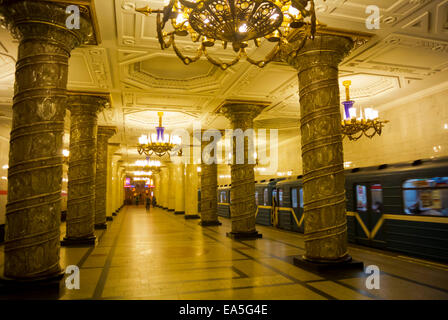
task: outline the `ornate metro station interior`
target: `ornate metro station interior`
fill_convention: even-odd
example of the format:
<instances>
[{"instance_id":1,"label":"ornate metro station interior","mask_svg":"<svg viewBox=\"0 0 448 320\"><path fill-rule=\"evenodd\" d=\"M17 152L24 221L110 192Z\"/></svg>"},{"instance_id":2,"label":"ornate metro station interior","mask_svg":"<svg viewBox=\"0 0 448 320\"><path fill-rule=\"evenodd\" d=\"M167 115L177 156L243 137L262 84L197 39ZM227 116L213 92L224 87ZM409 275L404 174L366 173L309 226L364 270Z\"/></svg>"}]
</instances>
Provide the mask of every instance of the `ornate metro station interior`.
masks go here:
<instances>
[{"instance_id":1,"label":"ornate metro station interior","mask_svg":"<svg viewBox=\"0 0 448 320\"><path fill-rule=\"evenodd\" d=\"M374 0L265 0L0 0L0 299L237 300L448 300L448 0Z\"/></svg>"}]
</instances>

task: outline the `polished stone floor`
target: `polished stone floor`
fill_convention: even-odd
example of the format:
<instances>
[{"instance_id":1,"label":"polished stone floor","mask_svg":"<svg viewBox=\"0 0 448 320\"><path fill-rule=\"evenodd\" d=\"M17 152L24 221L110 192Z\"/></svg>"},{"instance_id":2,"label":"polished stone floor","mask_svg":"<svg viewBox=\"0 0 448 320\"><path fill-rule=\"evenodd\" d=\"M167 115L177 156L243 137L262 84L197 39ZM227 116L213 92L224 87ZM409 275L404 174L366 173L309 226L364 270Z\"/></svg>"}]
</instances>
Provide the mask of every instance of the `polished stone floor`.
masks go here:
<instances>
[{"instance_id":1,"label":"polished stone floor","mask_svg":"<svg viewBox=\"0 0 448 320\"><path fill-rule=\"evenodd\" d=\"M230 221L222 218L223 226L204 228L198 225L198 220L186 220L181 216L153 207L148 213L144 207L129 206L124 208L112 222L108 222L108 231L98 231L99 244L93 248L61 248L61 264L64 269L68 265L77 265L80 269L80 290L65 290L60 299L278 299L448 299L448 265L411 258L396 254L350 245L349 253L356 259L364 261L365 265L377 265L381 271L379 290L366 288L366 276L363 272L330 274L318 274L306 271L292 265L292 256L303 254L303 235L260 226L256 227L263 235L262 239L247 241L235 241L226 237L226 232L230 230ZM3 246L0 246L0 266L4 265ZM63 223L61 237L65 233Z\"/></svg>"}]
</instances>

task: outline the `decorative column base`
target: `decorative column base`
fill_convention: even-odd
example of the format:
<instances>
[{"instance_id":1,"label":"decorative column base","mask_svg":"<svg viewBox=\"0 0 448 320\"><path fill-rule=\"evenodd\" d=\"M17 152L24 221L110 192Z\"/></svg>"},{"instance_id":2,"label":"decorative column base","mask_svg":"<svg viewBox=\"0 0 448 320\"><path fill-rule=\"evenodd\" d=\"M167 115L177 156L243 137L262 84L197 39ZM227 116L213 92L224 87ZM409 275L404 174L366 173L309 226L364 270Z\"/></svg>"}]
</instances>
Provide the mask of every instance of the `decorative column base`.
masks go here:
<instances>
[{"instance_id":1,"label":"decorative column base","mask_svg":"<svg viewBox=\"0 0 448 320\"><path fill-rule=\"evenodd\" d=\"M48 277L42 278L33 278L32 280L14 279L2 276L0 279L0 299L5 296L9 299L18 299L22 300L27 299L58 299L65 293L65 283L63 280L66 272L62 271L61 272L49 278Z\"/></svg>"},{"instance_id":2,"label":"decorative column base","mask_svg":"<svg viewBox=\"0 0 448 320\"><path fill-rule=\"evenodd\" d=\"M229 238L237 240L252 240L260 238L262 238L262 234L258 233L258 231L253 231L255 232L229 232L226 234Z\"/></svg>"},{"instance_id":3,"label":"decorative column base","mask_svg":"<svg viewBox=\"0 0 448 320\"><path fill-rule=\"evenodd\" d=\"M86 238L70 238L64 237L64 238L61 242L61 246L70 247L90 246L95 246L97 242L96 236L94 234L93 236Z\"/></svg>"},{"instance_id":4,"label":"decorative column base","mask_svg":"<svg viewBox=\"0 0 448 320\"><path fill-rule=\"evenodd\" d=\"M184 215L185 213L185 211L175 211L174 214L177 215Z\"/></svg>"},{"instance_id":5,"label":"decorative column base","mask_svg":"<svg viewBox=\"0 0 448 320\"><path fill-rule=\"evenodd\" d=\"M199 226L200 225L205 227L206 226L221 226L222 224L221 222L217 221L203 221L199 222Z\"/></svg>"},{"instance_id":6,"label":"decorative column base","mask_svg":"<svg viewBox=\"0 0 448 320\"><path fill-rule=\"evenodd\" d=\"M192 219L200 219L200 216L198 215L186 215L183 217L187 220Z\"/></svg>"},{"instance_id":7,"label":"decorative column base","mask_svg":"<svg viewBox=\"0 0 448 320\"><path fill-rule=\"evenodd\" d=\"M95 224L95 229L98 230L106 230L107 228L107 224L105 223L101 223L103 224Z\"/></svg>"},{"instance_id":8,"label":"decorative column base","mask_svg":"<svg viewBox=\"0 0 448 320\"><path fill-rule=\"evenodd\" d=\"M325 261L317 262L306 259L304 256L297 256L293 257L293 262L295 266L311 271L320 272L338 271L353 270L364 270L364 265L362 261L353 260L350 255L348 255L340 259L333 261Z\"/></svg>"},{"instance_id":9,"label":"decorative column base","mask_svg":"<svg viewBox=\"0 0 448 320\"><path fill-rule=\"evenodd\" d=\"M106 221L113 221L113 217L111 216L106 216Z\"/></svg>"}]
</instances>

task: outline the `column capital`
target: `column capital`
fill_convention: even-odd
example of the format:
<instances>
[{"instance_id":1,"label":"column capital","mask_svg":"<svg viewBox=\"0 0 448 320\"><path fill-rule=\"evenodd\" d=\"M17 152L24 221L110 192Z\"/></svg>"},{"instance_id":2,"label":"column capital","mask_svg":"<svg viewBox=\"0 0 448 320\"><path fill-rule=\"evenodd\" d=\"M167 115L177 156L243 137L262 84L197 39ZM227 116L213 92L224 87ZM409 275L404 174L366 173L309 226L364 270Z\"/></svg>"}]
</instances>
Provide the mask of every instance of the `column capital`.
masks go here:
<instances>
[{"instance_id":1,"label":"column capital","mask_svg":"<svg viewBox=\"0 0 448 320\"><path fill-rule=\"evenodd\" d=\"M98 126L98 130L97 134L102 136L106 136L107 138L108 139L115 135L117 132L117 128L114 126Z\"/></svg>"},{"instance_id":2,"label":"column capital","mask_svg":"<svg viewBox=\"0 0 448 320\"><path fill-rule=\"evenodd\" d=\"M71 113L88 111L95 112L100 112L104 109L110 107L111 103L110 94L104 93L85 92L77 91L67 91L67 97L68 95L67 102L68 108Z\"/></svg>"},{"instance_id":3,"label":"column capital","mask_svg":"<svg viewBox=\"0 0 448 320\"><path fill-rule=\"evenodd\" d=\"M265 108L271 104L270 102L262 101L240 100L227 100L222 103L217 112L222 114L229 119L232 123L234 129L240 128L241 129L252 128L253 121ZM247 123L247 125L242 125L243 123Z\"/></svg>"},{"instance_id":4,"label":"column capital","mask_svg":"<svg viewBox=\"0 0 448 320\"><path fill-rule=\"evenodd\" d=\"M71 50L75 47L81 45L99 45L101 41L93 0L60 1L54 0L0 0L0 12L5 18L6 23L14 38L19 39L47 36L48 40L55 41ZM80 18L79 29L68 29L66 24L71 14L65 11L69 5L75 5L79 8ZM65 34L72 34L70 40L66 38Z\"/></svg>"},{"instance_id":5,"label":"column capital","mask_svg":"<svg viewBox=\"0 0 448 320\"><path fill-rule=\"evenodd\" d=\"M355 44L354 40L349 35L338 35L334 34L318 33L314 40L308 39L303 43L298 41L290 45L288 49L283 49L280 55L280 59L286 62L300 72L309 68L311 63L325 63L331 66L337 67L342 60L348 55L353 48ZM300 44L304 46L300 48L296 47Z\"/></svg>"}]
</instances>

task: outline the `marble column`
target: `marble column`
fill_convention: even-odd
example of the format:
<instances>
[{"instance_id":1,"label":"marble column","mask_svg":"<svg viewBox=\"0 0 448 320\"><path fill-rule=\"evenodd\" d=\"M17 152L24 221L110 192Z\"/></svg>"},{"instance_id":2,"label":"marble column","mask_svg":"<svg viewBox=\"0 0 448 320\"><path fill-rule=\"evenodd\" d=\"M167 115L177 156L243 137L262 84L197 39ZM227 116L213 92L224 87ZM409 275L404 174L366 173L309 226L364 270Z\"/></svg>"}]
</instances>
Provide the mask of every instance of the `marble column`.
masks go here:
<instances>
[{"instance_id":1,"label":"marble column","mask_svg":"<svg viewBox=\"0 0 448 320\"><path fill-rule=\"evenodd\" d=\"M62 152L65 114L66 110L66 90L70 52L76 47L86 42L92 31L89 20L82 13L80 21L80 29L68 30L65 24L67 17L65 10L66 6L55 3L36 1L3 0L0 11L14 37L19 40L13 103L12 128L10 138L9 162L4 255L4 280L16 280L24 282L38 280L48 281L59 278L63 275L59 264L62 166Z\"/></svg>"},{"instance_id":2,"label":"marble column","mask_svg":"<svg viewBox=\"0 0 448 320\"><path fill-rule=\"evenodd\" d=\"M107 174L106 195L106 221L113 221L113 213L115 212L114 203L115 199L114 188L115 184L114 181L114 177L116 173L117 167L117 161L121 158L121 154L114 154L119 148L121 144L115 143L109 143L108 146Z\"/></svg>"},{"instance_id":3,"label":"marble column","mask_svg":"<svg viewBox=\"0 0 448 320\"><path fill-rule=\"evenodd\" d=\"M256 211L255 196L255 177L254 170L255 164L249 163L249 143L254 143L245 137L244 140L244 147L237 151L236 143L233 143L233 152L231 168L231 202L230 206L231 214L232 230L227 235L232 238L237 239L253 239L260 238L263 236L256 231L255 224L256 217L255 216ZM264 102L238 101L232 101L228 100L223 104L221 111L230 121L233 130L241 129L244 132L249 129L253 129L253 121L268 104ZM241 163L237 163L238 157L238 153L242 153L243 157Z\"/></svg>"},{"instance_id":4,"label":"marble column","mask_svg":"<svg viewBox=\"0 0 448 320\"><path fill-rule=\"evenodd\" d=\"M217 185L218 187L217 178L217 164L215 163L207 164L202 161L201 168L201 173L200 177L201 183L201 199L200 203L201 213L201 220L199 224L202 226L218 226L222 224L219 222L217 212L217 205L218 201L217 194ZM203 141L201 136L201 138L197 138L201 141L201 155L204 148L213 141ZM194 135L198 135L199 131L194 133ZM202 129L202 134L204 131Z\"/></svg>"},{"instance_id":5,"label":"marble column","mask_svg":"<svg viewBox=\"0 0 448 320\"><path fill-rule=\"evenodd\" d=\"M177 187L176 174L176 165L172 163L170 163L168 167L169 175L169 177L168 182L166 186L167 190L167 198L168 202L167 207L168 207L168 211L173 212L175 211L175 191Z\"/></svg>"},{"instance_id":6,"label":"marble column","mask_svg":"<svg viewBox=\"0 0 448 320\"><path fill-rule=\"evenodd\" d=\"M338 65L353 46L353 41L347 37L319 34L313 41L309 40L296 56L286 58L287 62L298 70L299 80L303 174L305 239L305 255L301 258L294 259L296 264L300 264L301 260L313 263L335 264L352 260L347 251L347 234L344 167L343 162L343 148L341 130L341 120L338 75Z\"/></svg>"},{"instance_id":7,"label":"marble column","mask_svg":"<svg viewBox=\"0 0 448 320\"><path fill-rule=\"evenodd\" d=\"M175 190L173 190L175 194L175 214L179 215L180 214L185 214L185 193L184 189L185 185L185 165L182 163L175 165L175 176L174 178L176 186Z\"/></svg>"},{"instance_id":8,"label":"marble column","mask_svg":"<svg viewBox=\"0 0 448 320\"><path fill-rule=\"evenodd\" d=\"M97 136L97 159L96 168L95 191L95 229L107 229L106 219L107 199L107 178L108 156L108 141L112 136L116 134L116 127L110 126L99 126Z\"/></svg>"},{"instance_id":9,"label":"marble column","mask_svg":"<svg viewBox=\"0 0 448 320\"><path fill-rule=\"evenodd\" d=\"M193 164L187 164L186 167L185 185L184 189L185 197L185 219L199 219L200 217L198 213L198 184L199 176L197 170L199 165Z\"/></svg>"},{"instance_id":10,"label":"marble column","mask_svg":"<svg viewBox=\"0 0 448 320\"><path fill-rule=\"evenodd\" d=\"M60 245L66 246L89 245L95 245L96 239L94 232L95 204L95 185L97 134L97 115L109 101L108 96L74 92L69 95L67 103L68 108L70 111L70 150L68 176L68 195L66 225L66 235Z\"/></svg>"}]
</instances>

